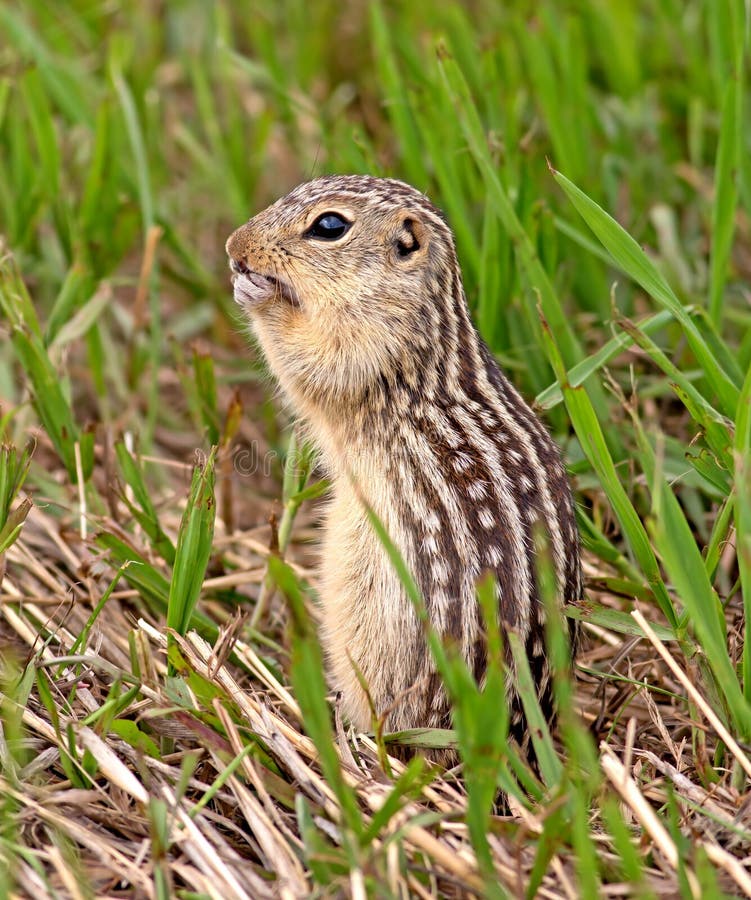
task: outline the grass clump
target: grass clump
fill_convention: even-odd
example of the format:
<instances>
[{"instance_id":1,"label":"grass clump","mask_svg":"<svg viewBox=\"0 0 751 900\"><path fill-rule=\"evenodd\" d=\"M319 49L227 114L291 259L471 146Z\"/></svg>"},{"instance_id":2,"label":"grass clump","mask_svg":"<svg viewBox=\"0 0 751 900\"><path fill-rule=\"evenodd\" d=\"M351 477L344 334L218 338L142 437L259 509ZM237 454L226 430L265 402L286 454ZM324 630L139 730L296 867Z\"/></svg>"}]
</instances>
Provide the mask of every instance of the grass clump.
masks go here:
<instances>
[{"instance_id":1,"label":"grass clump","mask_svg":"<svg viewBox=\"0 0 751 900\"><path fill-rule=\"evenodd\" d=\"M152 896L711 896L751 894L749 804L751 721L751 316L751 168L746 63L749 12L742 0L442 4L427 10L372 1L369 5L181 3L156 10L75 2L55 10L31 0L0 6L0 326L0 892L34 897L122 892ZM498 634L490 633L492 667L483 690L434 634L432 648L455 705L455 731L351 735L328 696L315 634L314 531L324 485L275 404L231 302L222 242L234 227L299 180L324 172L366 172L403 177L431 195L452 221L472 311L484 337L520 389L536 402L562 446L573 478L585 555L586 604L568 611L584 634L574 678L567 672L566 628L552 616L549 642L561 719L558 735L538 721L521 653L514 654L539 766L533 772L508 743ZM388 755L395 743L458 748L464 769L445 772L417 757L407 765Z\"/></svg>"}]
</instances>

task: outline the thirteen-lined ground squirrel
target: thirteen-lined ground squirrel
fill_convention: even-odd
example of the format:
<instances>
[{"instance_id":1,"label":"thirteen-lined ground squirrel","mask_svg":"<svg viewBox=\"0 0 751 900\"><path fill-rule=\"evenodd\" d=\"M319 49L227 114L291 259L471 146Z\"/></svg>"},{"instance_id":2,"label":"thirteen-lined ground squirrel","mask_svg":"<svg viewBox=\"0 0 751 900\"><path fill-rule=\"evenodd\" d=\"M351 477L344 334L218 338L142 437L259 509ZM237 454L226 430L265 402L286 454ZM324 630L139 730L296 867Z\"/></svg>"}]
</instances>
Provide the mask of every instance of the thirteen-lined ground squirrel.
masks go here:
<instances>
[{"instance_id":1,"label":"thirteen-lined ground squirrel","mask_svg":"<svg viewBox=\"0 0 751 900\"><path fill-rule=\"evenodd\" d=\"M361 496L372 506L413 572L436 630L455 639L478 680L483 678L486 650L475 585L488 569L497 579L501 623L516 628L524 641L543 705L551 707L541 603L537 593L533 533L537 521L546 525L562 601L576 602L582 591L578 541L572 498L557 446L502 372L470 321L452 233L441 213L418 191L400 181L361 176L331 176L302 184L234 232L227 242L236 299L248 315L271 369L318 447L334 485L326 517L321 570L322 634L333 688L342 692L344 711L355 728L370 729L371 712L354 667L362 673L379 716L387 713L387 730L450 726L450 709L412 605L367 518ZM524 729L518 700L510 689L513 731Z\"/></svg>"}]
</instances>

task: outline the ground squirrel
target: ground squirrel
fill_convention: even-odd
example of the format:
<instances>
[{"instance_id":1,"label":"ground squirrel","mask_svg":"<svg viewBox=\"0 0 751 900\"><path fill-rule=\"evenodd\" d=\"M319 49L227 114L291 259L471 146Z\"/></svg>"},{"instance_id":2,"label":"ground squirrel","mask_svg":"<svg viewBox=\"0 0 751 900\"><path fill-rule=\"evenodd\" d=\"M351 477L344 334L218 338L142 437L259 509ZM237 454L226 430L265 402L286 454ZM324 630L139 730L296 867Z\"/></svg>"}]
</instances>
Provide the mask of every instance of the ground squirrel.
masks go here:
<instances>
[{"instance_id":1,"label":"ground squirrel","mask_svg":"<svg viewBox=\"0 0 751 900\"><path fill-rule=\"evenodd\" d=\"M356 671L360 671L376 710L390 731L419 727L451 727L450 707L412 605L366 515L361 498L370 504L412 570L436 630L454 639L477 679L482 680L486 664L483 625L475 590L479 577L489 569L497 579L500 622L517 630L524 642L543 706L550 711L550 679L545 653L542 605L537 593L533 533L536 521L546 526L562 602L577 602L582 590L578 537L571 491L557 448L538 419L503 374L470 320L451 230L443 216L422 193L400 181L363 176L329 176L302 184L234 232L227 242L236 299L248 316L270 367L319 450L332 481L332 497L326 513L321 570L322 634L333 689L341 692L344 713L358 730L371 728L371 711ZM513 689L509 687L512 732L523 735L524 717Z\"/></svg>"}]
</instances>

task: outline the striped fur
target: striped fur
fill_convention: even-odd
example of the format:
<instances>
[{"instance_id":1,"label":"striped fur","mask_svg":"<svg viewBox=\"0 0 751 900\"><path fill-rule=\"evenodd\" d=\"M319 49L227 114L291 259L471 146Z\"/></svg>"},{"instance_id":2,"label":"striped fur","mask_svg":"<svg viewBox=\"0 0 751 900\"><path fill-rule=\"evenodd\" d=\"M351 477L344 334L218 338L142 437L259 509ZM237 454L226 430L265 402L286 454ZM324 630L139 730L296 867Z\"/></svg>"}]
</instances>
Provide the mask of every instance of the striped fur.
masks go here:
<instances>
[{"instance_id":1,"label":"striped fur","mask_svg":"<svg viewBox=\"0 0 751 900\"><path fill-rule=\"evenodd\" d=\"M537 589L533 533L539 523L546 529L562 602L577 602L582 592L578 537L568 480L557 449L545 429L500 370L470 321L451 231L441 213L420 193L402 182L361 176L332 176L302 184L236 231L226 243L235 275L235 295L245 309L272 371L318 446L334 483L324 531L321 573L322 633L333 687L341 692L345 711L356 728L369 729L372 716L357 673L363 677L378 715L385 716L387 730L451 726L448 700L435 672L417 617L366 518L361 497L375 509L415 575L435 628L455 641L479 681L486 667L484 631L475 596L476 581L488 570L497 577L500 623L517 630L525 645L543 704L550 710L549 672L545 657L542 608ZM340 241L324 242L304 236L311 223L324 212L337 212L353 225ZM509 685L513 729L521 736L525 728L518 700ZM399 241L415 251L400 256Z\"/></svg>"}]
</instances>

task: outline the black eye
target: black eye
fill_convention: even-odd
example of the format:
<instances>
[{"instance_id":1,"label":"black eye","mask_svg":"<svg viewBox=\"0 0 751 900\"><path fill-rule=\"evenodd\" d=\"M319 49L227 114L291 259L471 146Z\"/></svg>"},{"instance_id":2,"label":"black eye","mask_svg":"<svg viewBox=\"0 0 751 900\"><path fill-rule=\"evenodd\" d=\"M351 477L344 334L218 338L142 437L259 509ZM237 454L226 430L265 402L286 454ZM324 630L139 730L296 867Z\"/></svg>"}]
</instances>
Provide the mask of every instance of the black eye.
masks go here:
<instances>
[{"instance_id":1,"label":"black eye","mask_svg":"<svg viewBox=\"0 0 751 900\"><path fill-rule=\"evenodd\" d=\"M351 223L342 218L339 214L331 212L326 212L317 218L306 232L305 236L325 240L335 240L340 238L351 228Z\"/></svg>"}]
</instances>

